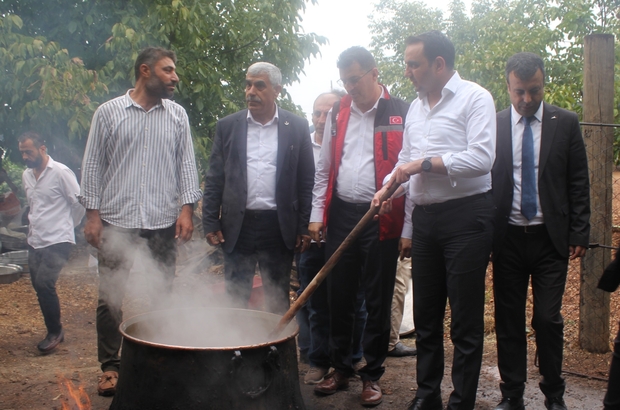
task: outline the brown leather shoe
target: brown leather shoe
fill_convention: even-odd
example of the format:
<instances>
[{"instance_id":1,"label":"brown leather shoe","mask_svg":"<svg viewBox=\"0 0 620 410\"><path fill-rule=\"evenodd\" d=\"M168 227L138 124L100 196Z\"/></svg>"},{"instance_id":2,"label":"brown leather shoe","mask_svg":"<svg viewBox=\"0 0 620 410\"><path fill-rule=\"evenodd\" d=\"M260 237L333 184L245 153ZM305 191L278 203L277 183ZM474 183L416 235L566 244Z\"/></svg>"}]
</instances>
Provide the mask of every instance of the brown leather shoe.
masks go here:
<instances>
[{"instance_id":1,"label":"brown leather shoe","mask_svg":"<svg viewBox=\"0 0 620 410\"><path fill-rule=\"evenodd\" d=\"M102 396L113 396L116 391L116 387L118 379L118 373L115 371L107 371L99 378L98 385L98 394Z\"/></svg>"},{"instance_id":2,"label":"brown leather shoe","mask_svg":"<svg viewBox=\"0 0 620 410\"><path fill-rule=\"evenodd\" d=\"M316 394L321 395L330 395L335 393L339 390L343 390L348 388L349 384L349 377L339 371L335 371L327 376L323 381L316 385L314 390Z\"/></svg>"},{"instance_id":3,"label":"brown leather shoe","mask_svg":"<svg viewBox=\"0 0 620 410\"><path fill-rule=\"evenodd\" d=\"M380 387L378 381L364 380L363 383L363 387L361 395L361 403L363 406L370 407L378 405L382 402L382 392Z\"/></svg>"}]
</instances>

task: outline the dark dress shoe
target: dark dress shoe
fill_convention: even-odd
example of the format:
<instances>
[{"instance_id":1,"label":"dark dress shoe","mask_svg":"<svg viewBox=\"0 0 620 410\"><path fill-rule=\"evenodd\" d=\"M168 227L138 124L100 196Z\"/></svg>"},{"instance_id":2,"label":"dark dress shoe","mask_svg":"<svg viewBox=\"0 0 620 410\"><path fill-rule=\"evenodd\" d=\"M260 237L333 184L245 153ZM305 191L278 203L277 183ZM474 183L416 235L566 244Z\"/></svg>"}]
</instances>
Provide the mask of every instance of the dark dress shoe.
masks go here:
<instances>
[{"instance_id":1,"label":"dark dress shoe","mask_svg":"<svg viewBox=\"0 0 620 410\"><path fill-rule=\"evenodd\" d=\"M338 371L334 371L331 375L329 375L321 382L316 385L314 390L316 394L321 395L330 395L335 393L339 390L343 390L348 388L349 384L349 376L345 375L345 374Z\"/></svg>"},{"instance_id":2,"label":"dark dress shoe","mask_svg":"<svg viewBox=\"0 0 620 410\"><path fill-rule=\"evenodd\" d=\"M64 330L61 329L60 333L54 334L48 333L45 339L40 342L37 346L38 350L44 353L48 353L57 347L64 339Z\"/></svg>"},{"instance_id":3,"label":"dark dress shoe","mask_svg":"<svg viewBox=\"0 0 620 410\"><path fill-rule=\"evenodd\" d=\"M546 398L544 403L546 408L549 410L567 410L567 408L564 401L562 397L554 397L552 398Z\"/></svg>"},{"instance_id":4,"label":"dark dress shoe","mask_svg":"<svg viewBox=\"0 0 620 410\"><path fill-rule=\"evenodd\" d=\"M365 380L363 382L363 387L361 395L361 403L363 406L370 407L378 405L382 402L382 391L377 381Z\"/></svg>"},{"instance_id":5,"label":"dark dress shoe","mask_svg":"<svg viewBox=\"0 0 620 410\"><path fill-rule=\"evenodd\" d=\"M524 402L522 397L504 397L500 403L496 406L494 410L525 410Z\"/></svg>"},{"instance_id":6,"label":"dark dress shoe","mask_svg":"<svg viewBox=\"0 0 620 410\"><path fill-rule=\"evenodd\" d=\"M443 406L440 395L434 395L424 398L416 397L410 404L407 410L443 410Z\"/></svg>"},{"instance_id":7,"label":"dark dress shoe","mask_svg":"<svg viewBox=\"0 0 620 410\"><path fill-rule=\"evenodd\" d=\"M416 356L417 354L417 349L415 348L409 347L405 345L401 342L399 341L392 350L388 351L387 356L394 357Z\"/></svg>"}]
</instances>

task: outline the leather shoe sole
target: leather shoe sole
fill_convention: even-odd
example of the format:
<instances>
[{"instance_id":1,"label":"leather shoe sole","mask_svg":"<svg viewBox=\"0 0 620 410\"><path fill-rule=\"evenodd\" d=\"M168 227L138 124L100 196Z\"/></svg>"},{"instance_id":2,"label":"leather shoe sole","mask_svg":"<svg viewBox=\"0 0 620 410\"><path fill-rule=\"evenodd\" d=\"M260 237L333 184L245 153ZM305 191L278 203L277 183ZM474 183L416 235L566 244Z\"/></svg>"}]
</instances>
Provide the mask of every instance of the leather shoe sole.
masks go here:
<instances>
[{"instance_id":1,"label":"leather shoe sole","mask_svg":"<svg viewBox=\"0 0 620 410\"><path fill-rule=\"evenodd\" d=\"M335 370L331 375L329 375L321 382L316 385L314 389L315 394L320 395L330 395L335 393L340 390L346 390L349 386L349 377Z\"/></svg>"},{"instance_id":2,"label":"leather shoe sole","mask_svg":"<svg viewBox=\"0 0 620 410\"><path fill-rule=\"evenodd\" d=\"M363 381L363 387L361 395L361 404L366 407L372 407L377 405L382 402L382 391L377 381L365 380L367 381Z\"/></svg>"},{"instance_id":3,"label":"leather shoe sole","mask_svg":"<svg viewBox=\"0 0 620 410\"><path fill-rule=\"evenodd\" d=\"M544 403L546 408L549 410L567 410L567 408L564 401L562 397L556 397L554 398L546 398Z\"/></svg>"},{"instance_id":4,"label":"leather shoe sole","mask_svg":"<svg viewBox=\"0 0 620 410\"><path fill-rule=\"evenodd\" d=\"M413 400L407 410L443 410L443 404L439 395L430 396L425 398L421 398L417 397Z\"/></svg>"},{"instance_id":5,"label":"leather shoe sole","mask_svg":"<svg viewBox=\"0 0 620 410\"><path fill-rule=\"evenodd\" d=\"M60 343L64 341L64 330L61 330L59 334L56 335L48 334L45 339L40 342L37 346L38 350L44 353L48 353L55 349Z\"/></svg>"},{"instance_id":6,"label":"leather shoe sole","mask_svg":"<svg viewBox=\"0 0 620 410\"><path fill-rule=\"evenodd\" d=\"M505 397L493 410L525 410L524 402L522 397Z\"/></svg>"},{"instance_id":7,"label":"leather shoe sole","mask_svg":"<svg viewBox=\"0 0 620 410\"><path fill-rule=\"evenodd\" d=\"M118 372L114 371L107 371L99 378L98 385L98 394L101 396L113 396L116 392L116 388L118 380Z\"/></svg>"},{"instance_id":8,"label":"leather shoe sole","mask_svg":"<svg viewBox=\"0 0 620 410\"><path fill-rule=\"evenodd\" d=\"M399 341L391 351L388 351L387 356L392 357L397 357L416 356L417 354L417 349L409 347L400 342Z\"/></svg>"}]
</instances>

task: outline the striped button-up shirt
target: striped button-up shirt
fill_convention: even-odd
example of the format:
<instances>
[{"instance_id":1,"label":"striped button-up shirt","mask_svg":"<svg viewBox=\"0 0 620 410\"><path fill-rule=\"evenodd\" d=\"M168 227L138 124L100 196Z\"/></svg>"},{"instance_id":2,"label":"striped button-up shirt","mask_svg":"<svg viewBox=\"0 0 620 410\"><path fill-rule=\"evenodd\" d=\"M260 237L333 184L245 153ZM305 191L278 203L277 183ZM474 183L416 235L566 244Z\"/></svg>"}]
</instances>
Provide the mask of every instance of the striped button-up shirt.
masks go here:
<instances>
[{"instance_id":1,"label":"striped button-up shirt","mask_svg":"<svg viewBox=\"0 0 620 410\"><path fill-rule=\"evenodd\" d=\"M86 209L98 209L102 220L121 228L160 229L171 226L177 220L180 204L194 204L202 195L198 185L198 179L188 118L184 109L175 102L165 99L147 112L130 98L130 89L126 94L102 104L94 114L82 166L81 202Z\"/></svg>"}]
</instances>

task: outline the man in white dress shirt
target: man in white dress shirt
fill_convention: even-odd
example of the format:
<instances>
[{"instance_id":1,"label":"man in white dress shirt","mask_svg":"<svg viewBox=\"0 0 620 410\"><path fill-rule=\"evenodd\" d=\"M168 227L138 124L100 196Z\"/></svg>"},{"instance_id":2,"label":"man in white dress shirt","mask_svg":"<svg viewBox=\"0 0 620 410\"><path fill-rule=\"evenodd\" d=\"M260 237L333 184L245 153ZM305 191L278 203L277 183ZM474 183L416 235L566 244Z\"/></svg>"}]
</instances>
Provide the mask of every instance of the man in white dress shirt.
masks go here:
<instances>
[{"instance_id":1,"label":"man in white dress shirt","mask_svg":"<svg viewBox=\"0 0 620 410\"><path fill-rule=\"evenodd\" d=\"M450 40L437 30L408 38L405 54L406 75L413 83L418 93L408 112L402 149L398 163L384 189L392 183L410 182L405 227L410 232L402 237L412 237L412 275L414 283L414 320L416 327L418 356L416 377L418 389L409 410L438 410L443 409L440 390L444 364L443 336L446 298L451 306L451 338L455 347L452 371L453 391L449 398L448 409L474 409L482 356L484 328L485 275L490 256L493 231L493 203L491 193L491 171L495 157L496 124L494 103L490 94L477 84L462 80L454 68L455 50ZM377 204L381 191L374 197Z\"/></svg>"},{"instance_id":2,"label":"man in white dress shirt","mask_svg":"<svg viewBox=\"0 0 620 410\"><path fill-rule=\"evenodd\" d=\"M265 296L266 310L282 314L289 308L290 274L294 252L303 252L310 244L308 229L314 173L314 162L307 120L277 106L276 100L282 88L282 76L279 69L271 63L258 62L247 69L245 91L248 108L228 116L218 121L205 183L203 202L203 225L207 241L211 246L221 246L224 252L226 291L235 306L246 307L251 293L253 280L257 264L260 270Z\"/></svg>"},{"instance_id":3,"label":"man in white dress shirt","mask_svg":"<svg viewBox=\"0 0 620 410\"><path fill-rule=\"evenodd\" d=\"M505 72L511 106L497 114L497 159L493 168L493 189L496 208L493 248L493 278L498 361L502 399L495 410L525 410L523 398L527 376L527 347L525 316L527 295L530 278L533 296L533 311L532 326L536 334L536 347L542 379L539 385L545 397L544 405L550 410L566 410L564 399L565 381L562 375L563 347L563 320L561 311L569 261L584 256L589 243L590 224L589 179L587 156L577 114L544 102L545 73L543 60L537 54L522 52L514 55L508 60Z\"/></svg>"},{"instance_id":4,"label":"man in white dress shirt","mask_svg":"<svg viewBox=\"0 0 620 410\"><path fill-rule=\"evenodd\" d=\"M80 222L86 210L79 204L77 196L81 190L73 172L63 164L55 161L47 154L45 143L39 134L32 132L26 132L19 137L19 150L27 167L22 176L23 185L29 205L28 260L31 280L36 293L47 330L47 336L36 346L41 352L47 353L55 349L64 338L64 332L61 322L61 315L59 299L56 290L56 285L60 272L67 261L72 247L75 243L74 229Z\"/></svg>"},{"instance_id":5,"label":"man in white dress shirt","mask_svg":"<svg viewBox=\"0 0 620 410\"><path fill-rule=\"evenodd\" d=\"M315 241L326 240L326 259L332 255L369 209L374 194L381 185L383 179L393 168L397 161L402 142L403 125L408 105L403 101L391 96L386 88L378 82L379 73L372 53L361 47L351 47L340 54L338 61L341 82L349 94L333 107L326 122L322 150L316 173L311 220L309 231ZM368 317L363 337L363 352L367 364L357 372L363 380L361 403L366 406L376 406L383 400L379 380L384 372L383 364L387 355L390 330L390 310L394 286L398 253L398 241L402 230L404 214L404 197L395 202L396 211L368 224L355 242L344 252L328 278L331 326L330 353L335 371L314 387L317 394L328 395L347 388L353 371L353 348L354 322L359 289L363 289Z\"/></svg>"}]
</instances>

